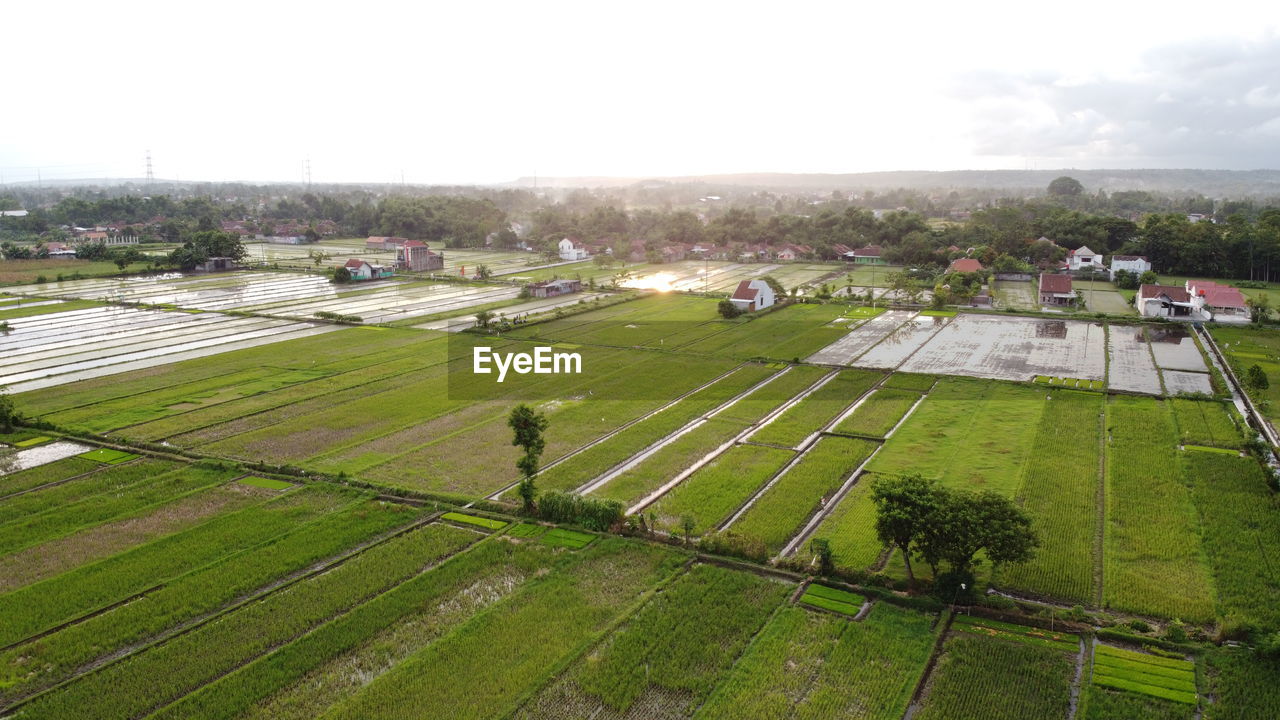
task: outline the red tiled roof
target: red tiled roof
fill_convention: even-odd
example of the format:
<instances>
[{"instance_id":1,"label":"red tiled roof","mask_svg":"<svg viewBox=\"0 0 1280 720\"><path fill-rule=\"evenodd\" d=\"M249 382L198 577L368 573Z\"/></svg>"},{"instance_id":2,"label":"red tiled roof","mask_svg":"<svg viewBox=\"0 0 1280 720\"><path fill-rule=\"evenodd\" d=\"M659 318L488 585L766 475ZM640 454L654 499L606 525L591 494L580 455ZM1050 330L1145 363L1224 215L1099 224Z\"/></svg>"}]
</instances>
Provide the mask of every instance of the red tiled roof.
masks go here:
<instances>
[{"instance_id":1,"label":"red tiled roof","mask_svg":"<svg viewBox=\"0 0 1280 720\"><path fill-rule=\"evenodd\" d=\"M368 264L364 261L356 258L351 258L346 261L344 267L351 269L358 269L363 265Z\"/></svg>"},{"instance_id":2,"label":"red tiled roof","mask_svg":"<svg viewBox=\"0 0 1280 720\"><path fill-rule=\"evenodd\" d=\"M1141 299L1148 299L1157 297L1162 294L1168 297L1172 302L1190 303L1191 297L1185 288L1176 286L1165 286L1153 284L1142 284L1137 295Z\"/></svg>"},{"instance_id":3,"label":"red tiled roof","mask_svg":"<svg viewBox=\"0 0 1280 720\"><path fill-rule=\"evenodd\" d=\"M1220 308L1246 308L1245 298L1238 289L1227 286L1215 286L1202 289L1200 293L1204 298L1207 305Z\"/></svg>"},{"instance_id":4,"label":"red tiled roof","mask_svg":"<svg viewBox=\"0 0 1280 720\"><path fill-rule=\"evenodd\" d=\"M413 240L407 240L403 243L403 247L407 248L412 247L427 247L427 244L421 241Z\"/></svg>"},{"instance_id":5,"label":"red tiled roof","mask_svg":"<svg viewBox=\"0 0 1280 720\"><path fill-rule=\"evenodd\" d=\"M754 301L758 294L758 290L751 287L751 280L742 280L732 296L732 300Z\"/></svg>"},{"instance_id":6,"label":"red tiled roof","mask_svg":"<svg viewBox=\"0 0 1280 720\"><path fill-rule=\"evenodd\" d=\"M963 258L952 261L947 272L978 272L983 270L983 266L978 260L970 258Z\"/></svg>"},{"instance_id":7,"label":"red tiled roof","mask_svg":"<svg viewBox=\"0 0 1280 720\"><path fill-rule=\"evenodd\" d=\"M1066 294L1072 292L1072 281L1070 275L1065 275L1042 273L1040 276L1040 282L1039 289L1041 293L1057 293Z\"/></svg>"}]
</instances>

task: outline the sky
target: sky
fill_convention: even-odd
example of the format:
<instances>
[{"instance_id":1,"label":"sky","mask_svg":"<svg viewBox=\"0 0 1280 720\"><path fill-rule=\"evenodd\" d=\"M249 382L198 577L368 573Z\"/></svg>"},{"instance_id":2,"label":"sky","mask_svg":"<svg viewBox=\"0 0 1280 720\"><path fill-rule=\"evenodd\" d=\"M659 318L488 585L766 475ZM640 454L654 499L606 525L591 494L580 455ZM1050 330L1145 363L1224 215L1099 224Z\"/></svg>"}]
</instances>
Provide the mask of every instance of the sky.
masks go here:
<instances>
[{"instance_id":1,"label":"sky","mask_svg":"<svg viewBox=\"0 0 1280 720\"><path fill-rule=\"evenodd\" d=\"M1126 168L1280 169L1280 6L1263 2L1006 2L950 3L738 2L438 2L283 3L267 0L206 3L15 0L0 17L0 57L9 71L0 112L0 183L45 179L144 177L149 150L156 178L187 180L304 181L307 162L314 182L500 183L534 175L639 177L756 172L838 173L895 170Z\"/></svg>"}]
</instances>

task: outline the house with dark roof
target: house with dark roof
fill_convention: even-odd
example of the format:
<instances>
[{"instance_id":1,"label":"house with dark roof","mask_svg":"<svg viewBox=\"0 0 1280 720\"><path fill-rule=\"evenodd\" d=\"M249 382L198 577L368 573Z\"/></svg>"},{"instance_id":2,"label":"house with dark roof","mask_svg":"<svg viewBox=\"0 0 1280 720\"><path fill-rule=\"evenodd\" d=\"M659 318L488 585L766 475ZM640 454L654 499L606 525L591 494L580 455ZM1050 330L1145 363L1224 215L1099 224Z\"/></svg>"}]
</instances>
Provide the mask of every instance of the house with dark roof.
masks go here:
<instances>
[{"instance_id":1,"label":"house with dark roof","mask_svg":"<svg viewBox=\"0 0 1280 720\"><path fill-rule=\"evenodd\" d=\"M1202 280L1188 280L1184 286L1190 297L1192 304L1212 321L1230 323L1246 323L1250 320L1247 302L1241 291L1233 287Z\"/></svg>"},{"instance_id":2,"label":"house with dark roof","mask_svg":"<svg viewBox=\"0 0 1280 720\"><path fill-rule=\"evenodd\" d=\"M882 246L874 245L869 245L852 251L852 255L846 255L844 259L849 260L857 264L886 264L882 257Z\"/></svg>"},{"instance_id":3,"label":"house with dark roof","mask_svg":"<svg viewBox=\"0 0 1280 720\"><path fill-rule=\"evenodd\" d=\"M397 250L397 257L396 268L413 272L442 270L444 266L443 255L430 250L426 243L416 240L406 240Z\"/></svg>"},{"instance_id":4,"label":"house with dark roof","mask_svg":"<svg viewBox=\"0 0 1280 720\"><path fill-rule=\"evenodd\" d=\"M532 297L539 298L553 297L580 292L581 288L581 281L574 279L558 279L534 283L527 286Z\"/></svg>"},{"instance_id":5,"label":"house with dark roof","mask_svg":"<svg viewBox=\"0 0 1280 720\"><path fill-rule=\"evenodd\" d=\"M1072 279L1070 275L1061 274L1041 273L1039 283L1039 296L1041 305L1058 306L1071 305L1077 296L1072 287Z\"/></svg>"},{"instance_id":6,"label":"house with dark roof","mask_svg":"<svg viewBox=\"0 0 1280 720\"><path fill-rule=\"evenodd\" d=\"M385 251L392 251L396 250L406 242L407 238L392 236L369 236L366 241L366 250Z\"/></svg>"},{"instance_id":7,"label":"house with dark roof","mask_svg":"<svg viewBox=\"0 0 1280 720\"><path fill-rule=\"evenodd\" d=\"M978 260L971 258L959 258L951 262L946 273L967 273L980 272L985 269Z\"/></svg>"},{"instance_id":8,"label":"house with dark roof","mask_svg":"<svg viewBox=\"0 0 1280 720\"><path fill-rule=\"evenodd\" d=\"M755 311L769 307L775 304L776 300L772 287L765 281L758 279L741 281L729 299L734 305L747 312Z\"/></svg>"},{"instance_id":9,"label":"house with dark roof","mask_svg":"<svg viewBox=\"0 0 1280 720\"><path fill-rule=\"evenodd\" d=\"M1187 289L1179 286L1166 286L1154 284L1141 284L1135 299L1135 304L1140 315L1147 317L1160 317L1174 319L1199 320L1204 319L1198 311Z\"/></svg>"}]
</instances>

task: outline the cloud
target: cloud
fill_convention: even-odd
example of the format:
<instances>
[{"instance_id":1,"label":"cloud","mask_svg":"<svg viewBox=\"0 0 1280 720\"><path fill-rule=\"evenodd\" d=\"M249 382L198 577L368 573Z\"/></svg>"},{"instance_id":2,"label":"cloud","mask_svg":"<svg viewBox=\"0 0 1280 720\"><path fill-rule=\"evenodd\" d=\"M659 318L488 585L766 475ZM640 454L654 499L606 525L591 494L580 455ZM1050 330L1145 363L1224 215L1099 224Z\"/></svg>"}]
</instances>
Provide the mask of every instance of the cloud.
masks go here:
<instances>
[{"instance_id":1,"label":"cloud","mask_svg":"<svg viewBox=\"0 0 1280 720\"><path fill-rule=\"evenodd\" d=\"M1280 66L1280 37L1273 34L1258 40L1197 40L1159 47L1144 53L1134 65L1078 75L1069 69L1013 72L987 71L963 73L950 79L949 95L962 104L968 116L966 135L977 155L1054 159L1082 167L1210 167L1232 169L1280 167L1280 146L1274 141L1280 128L1280 90L1274 70Z\"/></svg>"}]
</instances>

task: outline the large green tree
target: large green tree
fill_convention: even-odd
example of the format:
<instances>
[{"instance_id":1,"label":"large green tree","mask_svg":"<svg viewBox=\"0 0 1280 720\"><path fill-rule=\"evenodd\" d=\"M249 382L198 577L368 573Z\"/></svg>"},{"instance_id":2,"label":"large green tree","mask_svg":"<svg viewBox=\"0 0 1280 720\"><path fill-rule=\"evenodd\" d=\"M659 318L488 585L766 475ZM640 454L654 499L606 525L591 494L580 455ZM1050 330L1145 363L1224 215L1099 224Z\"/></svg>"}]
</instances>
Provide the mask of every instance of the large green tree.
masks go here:
<instances>
[{"instance_id":1,"label":"large green tree","mask_svg":"<svg viewBox=\"0 0 1280 720\"><path fill-rule=\"evenodd\" d=\"M899 477L883 477L876 480L872 487L872 498L877 510L875 525L877 535L882 542L901 551L909 582L915 583L910 557L916 550L916 544L925 535L928 523L935 517L943 500L944 491L935 481L923 478L918 473Z\"/></svg>"},{"instance_id":2,"label":"large green tree","mask_svg":"<svg viewBox=\"0 0 1280 720\"><path fill-rule=\"evenodd\" d=\"M512 444L523 449L523 454L515 464L522 475L518 489L526 513L533 510L537 493L534 480L539 468L539 459L545 447L545 439L543 435L549 424L547 418L526 404L521 404L513 408L509 416L508 424L513 430Z\"/></svg>"}]
</instances>

